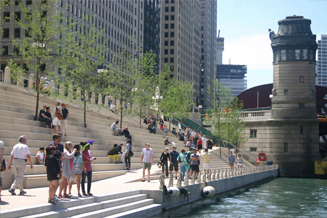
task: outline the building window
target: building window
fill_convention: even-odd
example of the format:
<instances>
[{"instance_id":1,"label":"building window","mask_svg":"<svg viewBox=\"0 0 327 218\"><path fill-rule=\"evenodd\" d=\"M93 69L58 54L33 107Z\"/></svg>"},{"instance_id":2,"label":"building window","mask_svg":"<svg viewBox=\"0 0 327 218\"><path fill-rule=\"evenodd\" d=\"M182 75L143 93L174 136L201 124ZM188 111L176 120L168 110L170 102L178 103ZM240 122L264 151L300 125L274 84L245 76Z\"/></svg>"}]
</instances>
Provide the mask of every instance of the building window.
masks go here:
<instances>
[{"instance_id":1,"label":"building window","mask_svg":"<svg viewBox=\"0 0 327 218\"><path fill-rule=\"evenodd\" d=\"M165 41L164 44L166 46L168 46L168 41Z\"/></svg>"},{"instance_id":2,"label":"building window","mask_svg":"<svg viewBox=\"0 0 327 218\"><path fill-rule=\"evenodd\" d=\"M15 5L19 5L20 1L21 0L15 0Z\"/></svg>"},{"instance_id":3,"label":"building window","mask_svg":"<svg viewBox=\"0 0 327 218\"><path fill-rule=\"evenodd\" d=\"M3 46L2 53L4 55L8 55L8 49L9 51L8 46Z\"/></svg>"},{"instance_id":4,"label":"building window","mask_svg":"<svg viewBox=\"0 0 327 218\"><path fill-rule=\"evenodd\" d=\"M168 29L169 28L169 24L165 24L165 29Z\"/></svg>"},{"instance_id":5,"label":"building window","mask_svg":"<svg viewBox=\"0 0 327 218\"><path fill-rule=\"evenodd\" d=\"M251 129L250 132L250 138L257 138L257 130L255 129Z\"/></svg>"},{"instance_id":6,"label":"building window","mask_svg":"<svg viewBox=\"0 0 327 218\"><path fill-rule=\"evenodd\" d=\"M170 58L170 63L174 63L174 58Z\"/></svg>"},{"instance_id":7,"label":"building window","mask_svg":"<svg viewBox=\"0 0 327 218\"><path fill-rule=\"evenodd\" d=\"M281 61L286 61L286 50L281 50Z\"/></svg>"},{"instance_id":8,"label":"building window","mask_svg":"<svg viewBox=\"0 0 327 218\"><path fill-rule=\"evenodd\" d=\"M296 49L295 52L295 60L300 60L301 58L301 50L300 49Z\"/></svg>"},{"instance_id":9,"label":"building window","mask_svg":"<svg viewBox=\"0 0 327 218\"><path fill-rule=\"evenodd\" d=\"M308 50L307 49L303 49L302 52L302 54L303 60L307 60L308 58Z\"/></svg>"},{"instance_id":10,"label":"building window","mask_svg":"<svg viewBox=\"0 0 327 218\"><path fill-rule=\"evenodd\" d=\"M171 12L174 12L175 11L175 7L173 7L175 6L171 7Z\"/></svg>"},{"instance_id":11,"label":"building window","mask_svg":"<svg viewBox=\"0 0 327 218\"><path fill-rule=\"evenodd\" d=\"M168 32L165 32L165 37L168 37Z\"/></svg>"},{"instance_id":12,"label":"building window","mask_svg":"<svg viewBox=\"0 0 327 218\"><path fill-rule=\"evenodd\" d=\"M174 32L171 32L170 35L170 37L174 37Z\"/></svg>"},{"instance_id":13,"label":"building window","mask_svg":"<svg viewBox=\"0 0 327 218\"><path fill-rule=\"evenodd\" d=\"M250 147L250 152L256 152L257 151L257 147Z\"/></svg>"},{"instance_id":14,"label":"building window","mask_svg":"<svg viewBox=\"0 0 327 218\"><path fill-rule=\"evenodd\" d=\"M26 5L31 5L32 4L32 0L26 0ZM61 2L62 4L62 1Z\"/></svg>"},{"instance_id":15,"label":"building window","mask_svg":"<svg viewBox=\"0 0 327 218\"><path fill-rule=\"evenodd\" d=\"M4 22L9 22L10 20L10 12L4 12L3 18Z\"/></svg>"},{"instance_id":16,"label":"building window","mask_svg":"<svg viewBox=\"0 0 327 218\"><path fill-rule=\"evenodd\" d=\"M303 103L299 103L299 108L305 108L305 104Z\"/></svg>"},{"instance_id":17,"label":"building window","mask_svg":"<svg viewBox=\"0 0 327 218\"><path fill-rule=\"evenodd\" d=\"M288 151L288 143L284 143L284 153L287 153Z\"/></svg>"},{"instance_id":18,"label":"building window","mask_svg":"<svg viewBox=\"0 0 327 218\"><path fill-rule=\"evenodd\" d=\"M170 54L174 54L174 49L170 49Z\"/></svg>"},{"instance_id":19,"label":"building window","mask_svg":"<svg viewBox=\"0 0 327 218\"><path fill-rule=\"evenodd\" d=\"M168 49L165 49L164 52L164 54L168 54Z\"/></svg>"},{"instance_id":20,"label":"building window","mask_svg":"<svg viewBox=\"0 0 327 218\"><path fill-rule=\"evenodd\" d=\"M9 38L9 29L8 28L4 28L3 31L3 38Z\"/></svg>"},{"instance_id":21,"label":"building window","mask_svg":"<svg viewBox=\"0 0 327 218\"><path fill-rule=\"evenodd\" d=\"M20 38L20 28L15 28L14 31L14 37L16 38Z\"/></svg>"},{"instance_id":22,"label":"building window","mask_svg":"<svg viewBox=\"0 0 327 218\"><path fill-rule=\"evenodd\" d=\"M304 83L304 76L300 76L299 78L299 82L302 83Z\"/></svg>"},{"instance_id":23,"label":"building window","mask_svg":"<svg viewBox=\"0 0 327 218\"><path fill-rule=\"evenodd\" d=\"M174 18L174 15L171 15L171 20L174 20L175 16Z\"/></svg>"},{"instance_id":24,"label":"building window","mask_svg":"<svg viewBox=\"0 0 327 218\"><path fill-rule=\"evenodd\" d=\"M21 12L15 12L15 21L18 22L21 20Z\"/></svg>"},{"instance_id":25,"label":"building window","mask_svg":"<svg viewBox=\"0 0 327 218\"><path fill-rule=\"evenodd\" d=\"M19 47L18 46L14 46L14 53L15 55L19 55Z\"/></svg>"},{"instance_id":26,"label":"building window","mask_svg":"<svg viewBox=\"0 0 327 218\"><path fill-rule=\"evenodd\" d=\"M287 96L288 94L288 89L284 89L284 95Z\"/></svg>"},{"instance_id":27,"label":"building window","mask_svg":"<svg viewBox=\"0 0 327 218\"><path fill-rule=\"evenodd\" d=\"M165 15L165 20L169 20L169 15Z\"/></svg>"},{"instance_id":28,"label":"building window","mask_svg":"<svg viewBox=\"0 0 327 218\"><path fill-rule=\"evenodd\" d=\"M164 58L164 63L168 63L168 58Z\"/></svg>"},{"instance_id":29,"label":"building window","mask_svg":"<svg viewBox=\"0 0 327 218\"><path fill-rule=\"evenodd\" d=\"M170 46L174 46L174 41L170 41Z\"/></svg>"},{"instance_id":30,"label":"building window","mask_svg":"<svg viewBox=\"0 0 327 218\"><path fill-rule=\"evenodd\" d=\"M303 125L300 125L300 134L303 134L304 133L304 129Z\"/></svg>"},{"instance_id":31,"label":"building window","mask_svg":"<svg viewBox=\"0 0 327 218\"><path fill-rule=\"evenodd\" d=\"M170 28L173 29L174 29L174 23L171 23Z\"/></svg>"},{"instance_id":32,"label":"building window","mask_svg":"<svg viewBox=\"0 0 327 218\"><path fill-rule=\"evenodd\" d=\"M165 12L169 12L169 7L165 7Z\"/></svg>"}]
</instances>

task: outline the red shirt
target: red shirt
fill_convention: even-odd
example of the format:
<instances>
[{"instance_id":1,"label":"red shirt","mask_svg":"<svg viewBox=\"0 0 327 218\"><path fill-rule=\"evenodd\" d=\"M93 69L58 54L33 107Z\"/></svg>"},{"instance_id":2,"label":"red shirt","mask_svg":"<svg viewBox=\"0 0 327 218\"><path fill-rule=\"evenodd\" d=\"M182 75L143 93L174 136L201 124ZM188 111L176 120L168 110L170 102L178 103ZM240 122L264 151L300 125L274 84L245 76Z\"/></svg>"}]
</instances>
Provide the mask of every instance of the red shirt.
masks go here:
<instances>
[{"instance_id":1,"label":"red shirt","mask_svg":"<svg viewBox=\"0 0 327 218\"><path fill-rule=\"evenodd\" d=\"M199 139L198 138L197 145L202 145L202 141L203 140Z\"/></svg>"},{"instance_id":2,"label":"red shirt","mask_svg":"<svg viewBox=\"0 0 327 218\"><path fill-rule=\"evenodd\" d=\"M89 151L84 150L82 153L83 159L83 161L86 161L88 162L84 162L84 166L85 165L87 171L92 171L92 169L91 162L87 161L87 160L90 160L92 157L91 152Z\"/></svg>"}]
</instances>

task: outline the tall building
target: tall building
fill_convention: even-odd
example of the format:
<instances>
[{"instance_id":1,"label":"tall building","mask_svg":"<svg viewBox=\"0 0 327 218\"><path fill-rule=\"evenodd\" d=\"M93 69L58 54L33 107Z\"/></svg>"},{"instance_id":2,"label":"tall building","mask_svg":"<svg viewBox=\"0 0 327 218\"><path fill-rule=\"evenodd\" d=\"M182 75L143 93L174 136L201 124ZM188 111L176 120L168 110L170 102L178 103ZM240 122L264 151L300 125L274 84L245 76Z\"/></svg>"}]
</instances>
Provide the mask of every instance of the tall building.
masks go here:
<instances>
[{"instance_id":1,"label":"tall building","mask_svg":"<svg viewBox=\"0 0 327 218\"><path fill-rule=\"evenodd\" d=\"M325 34L326 35L321 35L321 40L318 40L318 56L316 68L316 85L327 87L327 35Z\"/></svg>"},{"instance_id":2,"label":"tall building","mask_svg":"<svg viewBox=\"0 0 327 218\"><path fill-rule=\"evenodd\" d=\"M236 97L241 93L247 89L247 81L246 77L247 71L247 66L245 65L226 65L218 64L217 67L216 79L219 83L221 87L229 90L232 96Z\"/></svg>"},{"instance_id":3,"label":"tall building","mask_svg":"<svg viewBox=\"0 0 327 218\"><path fill-rule=\"evenodd\" d=\"M101 39L102 42L106 42L109 49L109 51L106 55L106 64L109 64L117 52L122 48L126 48L129 53L136 55L140 48L143 52L144 30L145 26L144 17L145 8L144 0L131 1L117 0L99 0L95 1L91 0L63 0L58 2L58 8L63 14L64 18L70 19L69 23L75 22L74 31L83 31L88 30L92 22L96 28L106 29L102 38ZM21 1L11 0L11 5L4 8L0 15L1 18L8 17L3 24L3 33L0 39L1 48L0 57L1 70L3 70L6 66L7 61L11 58L14 52L14 48L11 41L13 37L20 39L26 36L25 30L15 23L15 16L20 16L23 22L25 22L20 9L19 3L29 6L35 5L39 1ZM85 23L82 18L86 15L91 15L91 23ZM130 38L133 37L133 43L130 43Z\"/></svg>"},{"instance_id":4,"label":"tall building","mask_svg":"<svg viewBox=\"0 0 327 218\"><path fill-rule=\"evenodd\" d=\"M198 30L199 26L197 22L200 15L199 11L200 4L199 0L190 0L186 1L180 0L163 0L161 12L162 12L161 30L161 68L166 64L171 67L170 77L177 79L179 81L188 81L192 83L194 87L199 87L198 82L197 75L199 72L199 65L195 65L199 62L195 59L200 57L199 42L199 36L200 30ZM199 92L199 88L195 88L196 94L193 96L198 96Z\"/></svg>"},{"instance_id":5,"label":"tall building","mask_svg":"<svg viewBox=\"0 0 327 218\"><path fill-rule=\"evenodd\" d=\"M160 28L161 6L161 0L144 0L144 38L143 42L144 44L143 49L143 53L145 53L151 51L156 55L156 73L158 73L160 65L160 32Z\"/></svg>"},{"instance_id":6,"label":"tall building","mask_svg":"<svg viewBox=\"0 0 327 218\"><path fill-rule=\"evenodd\" d=\"M225 38L221 37L218 36L216 43L217 41L217 55L216 64L219 65L223 64L223 59L224 43L224 39Z\"/></svg>"},{"instance_id":7,"label":"tall building","mask_svg":"<svg viewBox=\"0 0 327 218\"><path fill-rule=\"evenodd\" d=\"M211 104L211 100L210 97L213 90L212 82L215 80L216 68L216 53L217 21L217 0L200 0L201 4L201 64L200 87L200 105L205 109L209 108ZM207 90L209 86L211 90Z\"/></svg>"}]
</instances>

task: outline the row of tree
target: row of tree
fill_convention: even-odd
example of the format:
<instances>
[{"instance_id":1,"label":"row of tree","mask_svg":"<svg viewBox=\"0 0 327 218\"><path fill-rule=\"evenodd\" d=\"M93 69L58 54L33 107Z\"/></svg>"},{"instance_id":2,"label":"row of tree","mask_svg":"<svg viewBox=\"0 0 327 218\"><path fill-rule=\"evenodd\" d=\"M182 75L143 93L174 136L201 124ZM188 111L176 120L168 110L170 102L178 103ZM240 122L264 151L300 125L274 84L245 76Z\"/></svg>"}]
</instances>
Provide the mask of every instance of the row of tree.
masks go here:
<instances>
[{"instance_id":1,"label":"row of tree","mask_svg":"<svg viewBox=\"0 0 327 218\"><path fill-rule=\"evenodd\" d=\"M75 28L77 24L65 19L60 12L57 0L49 0L45 1L36 1L29 5L20 3L21 13L21 19L15 18L16 22L25 33L25 37L11 39L15 49L14 58L10 59L8 63L14 78L19 82L30 73L35 74L36 105L35 120L38 116L40 94L43 88L40 80L45 68L49 79L54 79L57 83L63 83L67 87L72 84L74 89L81 88L84 112L84 124L86 128L86 109L90 91L104 96L109 95L114 96L119 106L118 111L120 115L120 125L122 125L123 117L128 114L139 116L140 120L144 115L144 109L154 105L157 112L157 119L160 113L164 115L171 121L175 117L183 118L192 109L193 85L186 81L177 81L169 76L171 69L167 66L160 72L155 73L155 56L152 52L144 53L133 51L125 47L120 48L110 59L110 65L106 60L110 52L107 40L103 40L105 29L96 28L91 21L92 17L84 16L84 21L79 24L79 29ZM125 107L126 104L133 105L133 110L129 107ZM130 39L131 48L133 48L133 39ZM3 10L8 6L4 5Z\"/></svg>"}]
</instances>

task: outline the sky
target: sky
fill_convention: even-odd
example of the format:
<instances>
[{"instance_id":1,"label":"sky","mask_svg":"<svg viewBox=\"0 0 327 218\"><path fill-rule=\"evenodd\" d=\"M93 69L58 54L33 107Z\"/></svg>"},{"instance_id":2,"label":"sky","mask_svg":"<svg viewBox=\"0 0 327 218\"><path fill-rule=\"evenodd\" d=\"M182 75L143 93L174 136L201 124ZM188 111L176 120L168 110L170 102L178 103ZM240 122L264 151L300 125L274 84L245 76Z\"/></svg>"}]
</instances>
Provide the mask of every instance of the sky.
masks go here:
<instances>
[{"instance_id":1,"label":"sky","mask_svg":"<svg viewBox=\"0 0 327 218\"><path fill-rule=\"evenodd\" d=\"M223 56L223 64L242 64L247 65L248 70L247 74L248 88L273 82L272 54L272 50L270 46L270 42L268 29L278 32L278 21L286 18L286 16L298 15L311 20L311 29L313 34L317 35L317 40L321 39L321 34L327 34L327 0L218 0L217 20L218 30L220 30L220 37L224 37L225 42Z\"/></svg>"}]
</instances>

